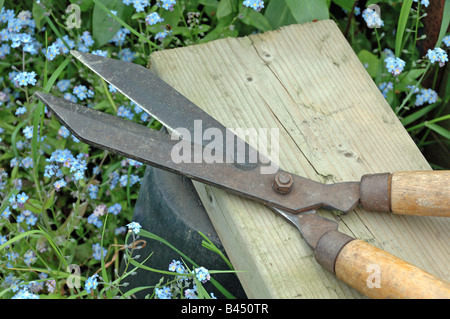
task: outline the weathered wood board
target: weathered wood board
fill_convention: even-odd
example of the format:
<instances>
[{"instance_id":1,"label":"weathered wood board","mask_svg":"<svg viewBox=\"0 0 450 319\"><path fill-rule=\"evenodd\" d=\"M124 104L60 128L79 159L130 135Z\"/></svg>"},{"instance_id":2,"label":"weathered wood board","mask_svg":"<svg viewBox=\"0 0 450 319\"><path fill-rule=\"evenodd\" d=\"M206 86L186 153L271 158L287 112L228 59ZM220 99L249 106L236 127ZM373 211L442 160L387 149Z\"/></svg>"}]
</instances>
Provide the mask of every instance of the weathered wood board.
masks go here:
<instances>
[{"instance_id":1,"label":"weathered wood board","mask_svg":"<svg viewBox=\"0 0 450 319\"><path fill-rule=\"evenodd\" d=\"M151 69L187 97L229 128L278 128L280 133L279 144L279 165L285 170L325 183L359 180L363 174L371 173L430 169L428 164L381 94L334 22L328 20L284 27L279 30L238 38L227 38L204 44L156 52L151 57ZM338 280L315 262L312 252L296 229L265 206L199 183L194 184L235 268L240 271L239 278L249 298L359 298L364 297ZM401 216L365 212L358 208L347 215L339 217L329 211L319 211L321 215L338 220L341 231L368 242L417 266L445 280L450 280L450 219L435 217Z\"/></svg>"}]
</instances>

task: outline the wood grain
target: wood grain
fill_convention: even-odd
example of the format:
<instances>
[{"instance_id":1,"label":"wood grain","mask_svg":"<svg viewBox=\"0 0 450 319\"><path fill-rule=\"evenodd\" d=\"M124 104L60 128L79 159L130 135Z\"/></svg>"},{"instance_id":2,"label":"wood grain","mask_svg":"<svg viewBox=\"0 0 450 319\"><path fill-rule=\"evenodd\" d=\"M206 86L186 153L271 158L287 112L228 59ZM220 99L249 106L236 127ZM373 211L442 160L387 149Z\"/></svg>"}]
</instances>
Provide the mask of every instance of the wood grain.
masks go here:
<instances>
[{"instance_id":1,"label":"wood grain","mask_svg":"<svg viewBox=\"0 0 450 319\"><path fill-rule=\"evenodd\" d=\"M396 172L392 175L391 190L391 208L393 213L398 214L439 216L444 217L450 217L450 171L432 171L430 172Z\"/></svg>"},{"instance_id":2,"label":"wood grain","mask_svg":"<svg viewBox=\"0 0 450 319\"><path fill-rule=\"evenodd\" d=\"M336 261L335 267L336 275L347 284L368 296L375 299L450 299L450 284L442 281L430 274L406 262L371 245L360 240L353 240L342 249Z\"/></svg>"},{"instance_id":3,"label":"wood grain","mask_svg":"<svg viewBox=\"0 0 450 319\"><path fill-rule=\"evenodd\" d=\"M322 182L359 181L362 175L374 173L431 169L426 161L387 103L334 22L327 20L314 23L287 26L275 31L238 38L227 38L203 44L156 52L151 57L152 70L190 99L229 128L279 128L279 165L286 170ZM195 183L197 191L235 268L241 271L238 276L249 298L359 298L364 297L317 264L310 249L295 228L264 206L199 183ZM319 215L338 220L340 231L370 243L445 280L450 280L450 223L448 219L362 212L359 208L347 215L339 217L329 211L320 211Z\"/></svg>"}]
</instances>

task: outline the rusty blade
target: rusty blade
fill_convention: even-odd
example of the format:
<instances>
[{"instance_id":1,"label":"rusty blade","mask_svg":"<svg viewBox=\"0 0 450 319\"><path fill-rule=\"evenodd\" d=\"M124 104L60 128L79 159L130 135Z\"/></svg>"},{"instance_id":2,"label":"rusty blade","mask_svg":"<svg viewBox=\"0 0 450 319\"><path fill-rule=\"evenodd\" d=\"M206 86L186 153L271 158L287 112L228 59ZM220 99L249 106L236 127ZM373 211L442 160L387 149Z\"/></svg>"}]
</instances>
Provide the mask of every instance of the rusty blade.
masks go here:
<instances>
[{"instance_id":1,"label":"rusty blade","mask_svg":"<svg viewBox=\"0 0 450 319\"><path fill-rule=\"evenodd\" d=\"M165 126L171 132L177 133L184 139L199 144L207 145L210 141L200 138L210 129L219 130L222 136L233 136L233 142L235 146L243 142L244 148L234 147L233 159L244 159L235 162L240 169L249 169L258 168L259 163L269 163L270 161L247 143L243 141L223 125L148 69L140 65L73 50L71 54L104 80L112 85L120 92ZM259 160L255 162L251 160L251 156ZM222 153L226 153L224 148ZM274 166L275 162L270 164Z\"/></svg>"},{"instance_id":2,"label":"rusty blade","mask_svg":"<svg viewBox=\"0 0 450 319\"><path fill-rule=\"evenodd\" d=\"M173 152L178 150L181 140L172 140L170 135L160 131L155 131L139 124L61 99L42 92L34 93L57 117L74 135L84 142L126 157L131 158L146 164L158 167L254 200L272 207L276 207L295 213L321 208L329 208L347 212L355 207L359 201L359 182L353 182L334 184L323 184L292 174L293 186L289 194L281 194L274 191L271 187L277 173L262 175L259 169L252 169L246 170L236 167L235 163L217 162L173 161ZM208 153L213 153L204 146L200 150L204 159ZM196 153L196 144L190 143L193 158Z\"/></svg>"}]
</instances>

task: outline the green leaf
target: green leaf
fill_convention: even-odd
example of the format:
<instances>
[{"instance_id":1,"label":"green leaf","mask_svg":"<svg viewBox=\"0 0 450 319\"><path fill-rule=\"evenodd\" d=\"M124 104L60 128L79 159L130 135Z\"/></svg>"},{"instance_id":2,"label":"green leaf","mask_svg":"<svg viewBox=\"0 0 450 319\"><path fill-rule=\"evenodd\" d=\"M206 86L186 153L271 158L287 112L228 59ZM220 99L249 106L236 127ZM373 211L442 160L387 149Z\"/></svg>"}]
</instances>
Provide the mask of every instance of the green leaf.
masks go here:
<instances>
[{"instance_id":1,"label":"green leaf","mask_svg":"<svg viewBox=\"0 0 450 319\"><path fill-rule=\"evenodd\" d=\"M92 10L93 0L82 0L84 1L76 0L70 0L70 2L79 6L81 11L83 12L87 12L88 10Z\"/></svg>"},{"instance_id":2,"label":"green leaf","mask_svg":"<svg viewBox=\"0 0 450 319\"><path fill-rule=\"evenodd\" d=\"M279 27L296 23L296 21L286 4L286 0L279 0L275 1L270 1L265 10L264 15L271 25L273 29L279 28Z\"/></svg>"},{"instance_id":3,"label":"green leaf","mask_svg":"<svg viewBox=\"0 0 450 319\"><path fill-rule=\"evenodd\" d=\"M200 40L200 43L204 43L221 38L230 37L234 37L238 35L238 31L237 28L230 28L230 23L232 19L231 15L225 18L221 19L215 28L209 32L208 32L206 36Z\"/></svg>"},{"instance_id":4,"label":"green leaf","mask_svg":"<svg viewBox=\"0 0 450 319\"><path fill-rule=\"evenodd\" d=\"M397 27L396 35L395 52L395 57L399 57L401 53L403 39L408 19L410 13L413 0L404 0L401 9Z\"/></svg>"},{"instance_id":5,"label":"green leaf","mask_svg":"<svg viewBox=\"0 0 450 319\"><path fill-rule=\"evenodd\" d=\"M35 21L36 27L40 30L42 30L44 17L44 11L42 7L38 4L35 2L33 3L32 14L33 18Z\"/></svg>"},{"instance_id":6,"label":"green leaf","mask_svg":"<svg viewBox=\"0 0 450 319\"><path fill-rule=\"evenodd\" d=\"M312 21L316 19L321 20L329 19L329 12L326 0L286 0L286 3L290 10L292 15L297 23L303 23Z\"/></svg>"},{"instance_id":7,"label":"green leaf","mask_svg":"<svg viewBox=\"0 0 450 319\"><path fill-rule=\"evenodd\" d=\"M372 78L376 78L378 74L380 66L380 61L378 57L374 54L366 50L361 50L357 55L362 64L368 66L366 69L369 74Z\"/></svg>"},{"instance_id":8,"label":"green leaf","mask_svg":"<svg viewBox=\"0 0 450 319\"><path fill-rule=\"evenodd\" d=\"M173 26L177 26L179 23L183 18L183 13L180 5L176 5L172 11L163 9L162 8L159 12L160 16L164 19L164 24L167 24Z\"/></svg>"},{"instance_id":9,"label":"green leaf","mask_svg":"<svg viewBox=\"0 0 450 319\"><path fill-rule=\"evenodd\" d=\"M206 6L216 8L219 6L220 2L217 0L199 0L198 3L203 5Z\"/></svg>"},{"instance_id":10,"label":"green leaf","mask_svg":"<svg viewBox=\"0 0 450 319\"><path fill-rule=\"evenodd\" d=\"M427 123L426 121L425 126L437 133L446 138L450 140L450 131L436 124L432 123Z\"/></svg>"},{"instance_id":11,"label":"green leaf","mask_svg":"<svg viewBox=\"0 0 450 319\"><path fill-rule=\"evenodd\" d=\"M416 82L419 77L424 74L425 69L412 69L409 71L407 71L401 79L401 82L407 83L408 85L413 82Z\"/></svg>"},{"instance_id":12,"label":"green leaf","mask_svg":"<svg viewBox=\"0 0 450 319\"><path fill-rule=\"evenodd\" d=\"M221 1L220 1L218 6L216 15L218 19L220 19L229 15L233 13L234 9L234 1L232 0L223 0Z\"/></svg>"},{"instance_id":13,"label":"green leaf","mask_svg":"<svg viewBox=\"0 0 450 319\"><path fill-rule=\"evenodd\" d=\"M42 213L42 205L40 201L35 199L28 199L26 203L24 204L24 208L33 212L34 213L38 214Z\"/></svg>"},{"instance_id":14,"label":"green leaf","mask_svg":"<svg viewBox=\"0 0 450 319\"><path fill-rule=\"evenodd\" d=\"M338 5L342 8L350 12L354 6L355 0L333 0L334 3Z\"/></svg>"},{"instance_id":15,"label":"green leaf","mask_svg":"<svg viewBox=\"0 0 450 319\"><path fill-rule=\"evenodd\" d=\"M259 12L249 8L244 8L244 18L241 19L242 22L246 24L254 27L258 29L263 32L267 31L272 29L271 25L265 16Z\"/></svg>"},{"instance_id":16,"label":"green leaf","mask_svg":"<svg viewBox=\"0 0 450 319\"><path fill-rule=\"evenodd\" d=\"M93 26L92 30L94 39L97 46L100 47L107 43L107 42L113 38L113 37L121 27L121 25L115 21L112 17L96 4L94 7L92 19L93 19ZM102 2L105 5L107 5L109 10L117 11L117 16L121 17L126 7L121 0L97 0Z\"/></svg>"}]
</instances>

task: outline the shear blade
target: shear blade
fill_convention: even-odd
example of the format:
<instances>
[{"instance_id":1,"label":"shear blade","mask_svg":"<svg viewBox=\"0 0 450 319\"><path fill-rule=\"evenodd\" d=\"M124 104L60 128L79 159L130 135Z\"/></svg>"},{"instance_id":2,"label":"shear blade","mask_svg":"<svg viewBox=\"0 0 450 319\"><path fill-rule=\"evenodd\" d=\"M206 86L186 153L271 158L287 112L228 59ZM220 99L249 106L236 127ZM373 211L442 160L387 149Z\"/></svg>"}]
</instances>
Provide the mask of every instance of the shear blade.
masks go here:
<instances>
[{"instance_id":1,"label":"shear blade","mask_svg":"<svg viewBox=\"0 0 450 319\"><path fill-rule=\"evenodd\" d=\"M260 174L259 170L242 170L233 163L227 163L219 159L225 156L204 146L184 142L178 139L173 140L170 134L160 131L152 130L142 125L80 105L68 101L42 92L34 93L78 139L86 143L111 152L139 161L143 163L173 172L190 178L266 204L270 204L266 197L267 193L264 189L271 191L271 176ZM175 153L180 151L180 146L185 147L182 151L191 152L191 156L183 161L174 160ZM196 161L196 152L200 152L202 161ZM218 160L219 164L210 162L214 159ZM209 163L204 161L210 159Z\"/></svg>"},{"instance_id":2,"label":"shear blade","mask_svg":"<svg viewBox=\"0 0 450 319\"><path fill-rule=\"evenodd\" d=\"M144 163L166 169L260 202L272 207L280 208L295 213L325 207L347 212L355 207L359 200L359 183L354 182L325 185L291 173L294 184L289 194L279 194L272 189L272 184L279 169L277 165L269 160L161 79L146 68L135 64L90 54L71 51L73 55L102 78L115 87L127 97L163 124L171 131L176 133L194 146L194 156L198 155L194 145L201 145L200 153L209 148L209 141L203 139L203 133L209 129L218 130L222 138L227 137L220 147L214 147L214 151L220 154L225 160L219 163L204 160L204 156L200 156L200 161L173 162L172 152L177 144L167 136L152 132L147 128L123 119L118 118L41 93L36 94L46 105L54 111L67 128L83 141L118 154L138 160ZM196 132L196 121L201 121L201 132ZM271 168L262 173L263 168ZM233 143L228 143L231 136ZM194 138L200 134L201 139ZM244 149L240 148L243 143Z\"/></svg>"},{"instance_id":3,"label":"shear blade","mask_svg":"<svg viewBox=\"0 0 450 319\"><path fill-rule=\"evenodd\" d=\"M206 146L210 142L202 138L208 129L212 129L216 132L220 131L220 135L233 137L233 153L231 157L243 160L235 161L243 170L258 168L258 163L251 160L250 153L260 162L269 163L268 159L247 143L241 139L223 125L200 108L148 69L140 65L72 50L71 54L95 73L116 88L120 92L165 126L170 132L175 133L187 140ZM222 154L227 153L225 149L221 149ZM243 144L244 148L238 147L239 143ZM275 162L270 164L274 166Z\"/></svg>"}]
</instances>

